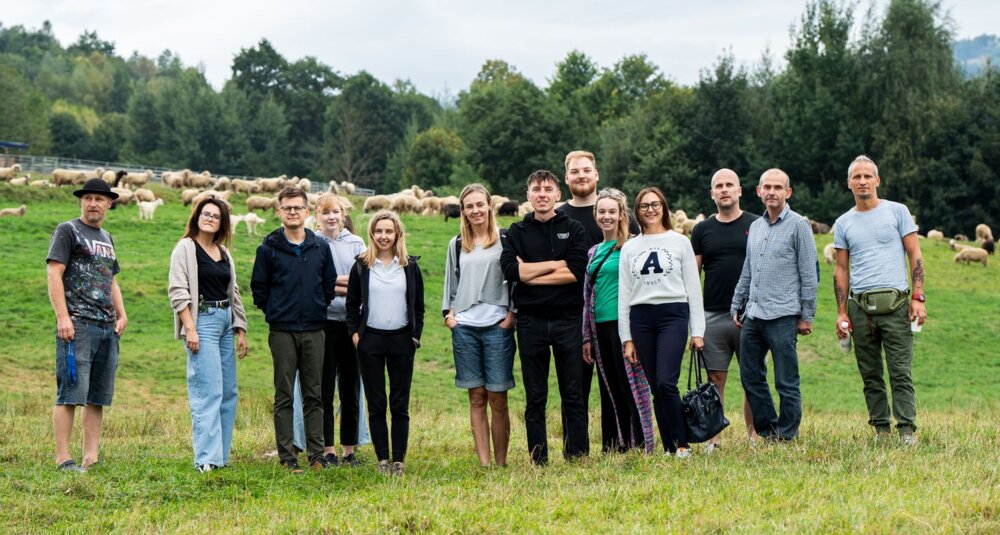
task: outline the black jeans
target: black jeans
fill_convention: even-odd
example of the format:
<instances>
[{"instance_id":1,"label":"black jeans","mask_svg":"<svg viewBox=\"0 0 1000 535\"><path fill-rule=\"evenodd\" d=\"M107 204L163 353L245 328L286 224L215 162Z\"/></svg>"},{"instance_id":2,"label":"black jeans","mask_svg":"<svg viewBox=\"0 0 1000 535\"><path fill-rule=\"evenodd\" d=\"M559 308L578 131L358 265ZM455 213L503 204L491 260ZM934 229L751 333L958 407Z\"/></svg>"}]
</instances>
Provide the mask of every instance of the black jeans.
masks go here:
<instances>
[{"instance_id":1,"label":"black jeans","mask_svg":"<svg viewBox=\"0 0 1000 535\"><path fill-rule=\"evenodd\" d=\"M546 317L518 313L517 318L517 336L526 398L525 423L529 450L533 464L545 465L548 460L548 452L546 426L546 411L550 354L550 347L554 358L562 406L564 455L567 459L587 455L589 451L588 420L582 397L581 377L582 373L582 339L580 329L582 318L581 314Z\"/></svg>"},{"instance_id":2,"label":"black jeans","mask_svg":"<svg viewBox=\"0 0 1000 535\"><path fill-rule=\"evenodd\" d=\"M638 449L643 447L644 441L641 423L626 371L618 329L618 321L609 321L596 324L597 341L601 356L601 366L606 376L599 379L601 403L602 452L627 451L633 443Z\"/></svg>"},{"instance_id":3,"label":"black jeans","mask_svg":"<svg viewBox=\"0 0 1000 535\"><path fill-rule=\"evenodd\" d=\"M359 340L358 353L369 416L369 427L376 455L380 461L390 459L390 449L389 432L386 417L387 404L385 382L386 371L389 379L389 394L388 405L392 418L391 445L393 462L405 462L409 430L409 401L414 365L415 345L410 335L411 329L407 327L394 331L385 331L367 327L364 337Z\"/></svg>"},{"instance_id":4,"label":"black jeans","mask_svg":"<svg viewBox=\"0 0 1000 535\"><path fill-rule=\"evenodd\" d=\"M650 305L636 305L631 308L630 325L636 352L652 390L654 410L664 449L673 453L679 447L688 448L688 443L678 387L678 382L688 334L689 306L687 302Z\"/></svg>"},{"instance_id":5,"label":"black jeans","mask_svg":"<svg viewBox=\"0 0 1000 535\"><path fill-rule=\"evenodd\" d=\"M325 447L335 446L334 432L335 416L334 398L335 388L339 386L341 407L341 416L340 429L341 445L350 446L358 445L359 411L359 392L360 376L358 358L345 322L337 321L329 321L325 327L325 347L322 382L323 430Z\"/></svg>"},{"instance_id":6,"label":"black jeans","mask_svg":"<svg viewBox=\"0 0 1000 535\"><path fill-rule=\"evenodd\" d=\"M296 370L299 372L307 450L310 463L323 455L323 411L321 392L324 340L324 331L318 330L301 332L279 331L270 331L268 341L272 356L275 392L274 405L274 423L277 449L282 463L294 461L297 456L293 441L293 393Z\"/></svg>"}]
</instances>

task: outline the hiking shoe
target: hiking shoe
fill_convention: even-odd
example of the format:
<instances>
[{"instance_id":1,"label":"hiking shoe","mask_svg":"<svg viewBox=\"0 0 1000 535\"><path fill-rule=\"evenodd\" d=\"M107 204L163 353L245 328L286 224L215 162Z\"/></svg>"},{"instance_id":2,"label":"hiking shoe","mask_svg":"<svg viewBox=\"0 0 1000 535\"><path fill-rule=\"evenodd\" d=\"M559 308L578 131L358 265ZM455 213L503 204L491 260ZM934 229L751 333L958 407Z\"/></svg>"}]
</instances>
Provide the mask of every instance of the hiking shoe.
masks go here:
<instances>
[{"instance_id":1,"label":"hiking shoe","mask_svg":"<svg viewBox=\"0 0 1000 535\"><path fill-rule=\"evenodd\" d=\"M689 449L687 448L678 448L676 453L676 457L679 459L686 459L690 457L691 453Z\"/></svg>"},{"instance_id":2,"label":"hiking shoe","mask_svg":"<svg viewBox=\"0 0 1000 535\"><path fill-rule=\"evenodd\" d=\"M361 465L361 461L357 458L353 452L344 456L340 460L340 465L343 466L353 467L357 467Z\"/></svg>"},{"instance_id":3,"label":"hiking shoe","mask_svg":"<svg viewBox=\"0 0 1000 535\"><path fill-rule=\"evenodd\" d=\"M336 466L340 465L340 461L335 453L328 453L324 455L326 462L332 466Z\"/></svg>"},{"instance_id":4,"label":"hiking shoe","mask_svg":"<svg viewBox=\"0 0 1000 535\"><path fill-rule=\"evenodd\" d=\"M87 470L85 468L77 464L73 459L68 459L70 460L65 461L57 466L57 471L74 472L84 472Z\"/></svg>"},{"instance_id":5,"label":"hiking shoe","mask_svg":"<svg viewBox=\"0 0 1000 535\"><path fill-rule=\"evenodd\" d=\"M296 460L292 460L287 462L283 462L282 465L289 470L294 474L302 474L303 472L302 468L301 468Z\"/></svg>"},{"instance_id":6,"label":"hiking shoe","mask_svg":"<svg viewBox=\"0 0 1000 535\"><path fill-rule=\"evenodd\" d=\"M405 469L405 462L393 462L391 469L392 475L397 476L403 476Z\"/></svg>"},{"instance_id":7,"label":"hiking shoe","mask_svg":"<svg viewBox=\"0 0 1000 535\"><path fill-rule=\"evenodd\" d=\"M196 471L199 473L206 473L210 472L217 467L211 464L204 464L202 465L196 466Z\"/></svg>"},{"instance_id":8,"label":"hiking shoe","mask_svg":"<svg viewBox=\"0 0 1000 535\"><path fill-rule=\"evenodd\" d=\"M377 465L377 469L380 474L389 475L393 472L391 468L388 460L380 460Z\"/></svg>"},{"instance_id":9,"label":"hiking shoe","mask_svg":"<svg viewBox=\"0 0 1000 535\"><path fill-rule=\"evenodd\" d=\"M327 469L333 466L328 462L324 456L319 456L310 462L310 468L314 470L322 470Z\"/></svg>"}]
</instances>

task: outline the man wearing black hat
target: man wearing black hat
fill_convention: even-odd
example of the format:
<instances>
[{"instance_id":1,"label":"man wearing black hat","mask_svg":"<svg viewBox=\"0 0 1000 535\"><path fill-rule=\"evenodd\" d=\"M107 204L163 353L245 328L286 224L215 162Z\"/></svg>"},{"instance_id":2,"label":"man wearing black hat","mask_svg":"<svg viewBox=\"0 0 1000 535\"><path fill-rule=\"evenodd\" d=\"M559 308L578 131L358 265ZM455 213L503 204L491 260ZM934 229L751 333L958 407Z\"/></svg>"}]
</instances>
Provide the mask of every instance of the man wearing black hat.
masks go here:
<instances>
[{"instance_id":1,"label":"man wearing black hat","mask_svg":"<svg viewBox=\"0 0 1000 535\"><path fill-rule=\"evenodd\" d=\"M111 235L102 228L106 213L117 196L101 178L90 180L74 194L81 199L81 217L59 225L52 236L47 259L48 293L57 319L56 362L57 398L53 413L57 469L68 471L82 471L98 462L99 443L104 406L111 406L119 352L119 340L127 324L127 319L120 289L114 276L120 271ZM75 414L75 407L83 405L83 449L82 462L79 466L72 458L69 445Z\"/></svg>"}]
</instances>

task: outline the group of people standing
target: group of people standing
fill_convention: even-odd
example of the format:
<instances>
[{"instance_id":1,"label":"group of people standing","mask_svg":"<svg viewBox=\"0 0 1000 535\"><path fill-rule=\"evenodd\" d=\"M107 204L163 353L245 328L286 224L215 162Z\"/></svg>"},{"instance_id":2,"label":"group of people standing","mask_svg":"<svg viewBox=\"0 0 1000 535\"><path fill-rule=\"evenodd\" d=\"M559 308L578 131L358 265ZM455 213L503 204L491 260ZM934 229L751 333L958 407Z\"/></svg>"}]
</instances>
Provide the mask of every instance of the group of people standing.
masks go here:
<instances>
[{"instance_id":1,"label":"group of people standing","mask_svg":"<svg viewBox=\"0 0 1000 535\"><path fill-rule=\"evenodd\" d=\"M740 178L727 168L714 173L709 192L719 212L696 226L691 240L673 230L666 195L654 186L638 192L631 209L622 191L596 188L600 179L593 153L577 150L566 155L564 180L573 197L558 209L561 181L550 171L538 170L527 179L527 196L533 211L506 230L498 227L489 191L475 183L461 191L461 232L447 244L442 309L445 326L451 331L457 387L468 390L472 432L479 463L505 465L511 438L507 392L514 387L513 358L519 352L526 402L524 419L531 462L548 464L546 413L550 362L554 361L561 402L564 456L570 460L589 454L588 403L595 368L600 388L602 452L653 451L655 419L664 451L685 459L690 453L678 387L682 359L687 349L703 352L710 379L723 396L732 355L739 359L748 436L781 441L795 440L802 417L796 337L811 334L820 275L810 224L786 204L792 192L788 175L776 168L763 173L756 190L767 211L762 218L740 210ZM264 312L274 370L274 424L278 458L284 467L299 473L298 454L303 448L313 469L359 464L353 448L359 443L362 379L371 436L381 473L403 475L408 442L410 389L424 321L423 279L415 256L408 255L401 220L391 211L376 212L367 225L368 247L347 228L349 221L336 197L326 193L317 201L317 234L305 227L310 207L304 190L286 187L277 197L281 225L258 246L250 285L254 304ZM880 180L875 162L861 155L848 166L848 184L857 205L835 223L837 336L853 337L871 423L880 437L890 430L889 404L882 372L883 349L892 388L892 409L903 443L916 444L910 323L924 323L923 264L915 227L905 206L876 197ZM96 464L103 407L111 405L120 338L128 321L115 276L119 269L111 236L101 226L116 194L98 179L74 193L81 198L81 218L61 224L53 235L47 260L50 299L57 317L56 368L58 395L53 413L58 469L80 471ZM171 257L168 292L175 319L174 335L185 344L195 468L202 472L228 466L237 400L236 359L247 355L247 322L232 256L226 248L230 234L228 205L210 197L197 204ZM78 465L70 454L69 438L77 405L84 406L83 463ZM293 419L296 388L300 389L305 444L295 445ZM336 456L333 395L339 387L341 406L341 457ZM771 352L780 410L775 409L767 382L765 356ZM707 452L721 447L719 436L710 439Z\"/></svg>"}]
</instances>

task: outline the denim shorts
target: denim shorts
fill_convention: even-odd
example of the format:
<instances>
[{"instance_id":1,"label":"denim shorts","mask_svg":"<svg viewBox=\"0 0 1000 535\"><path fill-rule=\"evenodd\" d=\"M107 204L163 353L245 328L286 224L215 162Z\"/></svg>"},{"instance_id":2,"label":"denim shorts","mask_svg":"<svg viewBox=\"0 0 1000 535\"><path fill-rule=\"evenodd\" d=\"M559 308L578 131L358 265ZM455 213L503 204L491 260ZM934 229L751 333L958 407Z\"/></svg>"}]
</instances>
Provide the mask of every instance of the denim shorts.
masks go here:
<instances>
[{"instance_id":1,"label":"denim shorts","mask_svg":"<svg viewBox=\"0 0 1000 535\"><path fill-rule=\"evenodd\" d=\"M56 343L56 361L57 405L88 405L111 406L113 397L115 377L119 358L119 337L115 332L113 323L103 324L73 320L75 357L77 372L76 384L70 384L66 362L67 343L57 338Z\"/></svg>"},{"instance_id":2,"label":"denim shorts","mask_svg":"<svg viewBox=\"0 0 1000 535\"><path fill-rule=\"evenodd\" d=\"M453 352L456 370L456 386L465 389L483 387L490 392L504 392L514 387L513 370L513 360L515 349L513 329L504 329L496 325L484 327L472 327L459 324L452 331Z\"/></svg>"}]
</instances>

